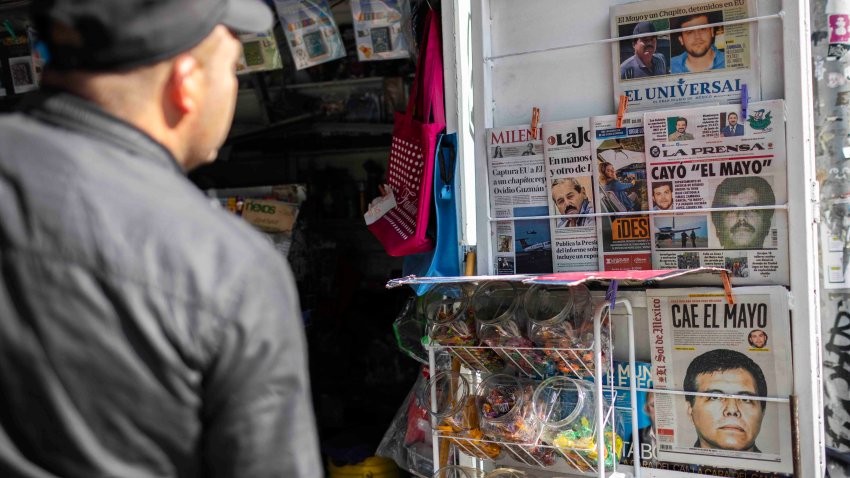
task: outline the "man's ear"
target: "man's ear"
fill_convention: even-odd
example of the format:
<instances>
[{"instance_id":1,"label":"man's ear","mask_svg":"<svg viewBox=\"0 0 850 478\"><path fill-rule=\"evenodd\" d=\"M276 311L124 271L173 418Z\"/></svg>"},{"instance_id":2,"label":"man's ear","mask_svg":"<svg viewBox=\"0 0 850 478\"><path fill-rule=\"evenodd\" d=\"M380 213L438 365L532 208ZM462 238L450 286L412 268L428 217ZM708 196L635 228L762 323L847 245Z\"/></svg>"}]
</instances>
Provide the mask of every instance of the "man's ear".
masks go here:
<instances>
[{"instance_id":1,"label":"man's ear","mask_svg":"<svg viewBox=\"0 0 850 478\"><path fill-rule=\"evenodd\" d=\"M683 37L681 33L681 31L677 36L678 41L680 44L680 45L684 46Z\"/></svg>"},{"instance_id":2,"label":"man's ear","mask_svg":"<svg viewBox=\"0 0 850 478\"><path fill-rule=\"evenodd\" d=\"M687 410L687 414L688 416L691 420L693 423L692 410L692 405L690 401L686 400Z\"/></svg>"},{"instance_id":3,"label":"man's ear","mask_svg":"<svg viewBox=\"0 0 850 478\"><path fill-rule=\"evenodd\" d=\"M185 114L196 110L203 92L202 75L201 66L193 56L188 54L181 54L174 59L171 70L168 85L168 95L174 107L182 113Z\"/></svg>"}]
</instances>

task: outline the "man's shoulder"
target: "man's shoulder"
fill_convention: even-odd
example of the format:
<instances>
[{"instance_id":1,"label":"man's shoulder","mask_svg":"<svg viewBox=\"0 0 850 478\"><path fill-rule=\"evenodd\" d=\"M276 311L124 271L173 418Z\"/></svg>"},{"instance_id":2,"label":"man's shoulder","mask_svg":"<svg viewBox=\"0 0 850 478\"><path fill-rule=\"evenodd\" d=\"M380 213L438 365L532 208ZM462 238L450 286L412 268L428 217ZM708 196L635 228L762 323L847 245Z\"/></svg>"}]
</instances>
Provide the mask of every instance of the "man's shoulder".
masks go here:
<instances>
[{"instance_id":1,"label":"man's shoulder","mask_svg":"<svg viewBox=\"0 0 850 478\"><path fill-rule=\"evenodd\" d=\"M687 52L683 52L683 53L671 58L671 73L684 73L688 72L686 65L687 56Z\"/></svg>"}]
</instances>

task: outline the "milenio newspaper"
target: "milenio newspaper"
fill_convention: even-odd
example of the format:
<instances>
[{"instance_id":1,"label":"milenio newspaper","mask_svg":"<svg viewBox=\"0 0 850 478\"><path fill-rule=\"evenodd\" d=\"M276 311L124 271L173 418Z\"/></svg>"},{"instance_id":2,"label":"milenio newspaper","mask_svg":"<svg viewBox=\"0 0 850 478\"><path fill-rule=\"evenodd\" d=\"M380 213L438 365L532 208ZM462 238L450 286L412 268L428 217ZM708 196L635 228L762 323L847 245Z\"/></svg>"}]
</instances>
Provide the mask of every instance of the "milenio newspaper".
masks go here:
<instances>
[{"instance_id":1,"label":"milenio newspaper","mask_svg":"<svg viewBox=\"0 0 850 478\"><path fill-rule=\"evenodd\" d=\"M787 203L784 107L782 100L751 103L745 117L739 105L699 107L646 113L644 118L650 207L655 213L651 217L653 267L657 269L709 267L720 267L731 271L732 283L736 285L772 284L787 285L789 281L787 210L781 207ZM688 209L700 209L702 212L688 213Z\"/></svg>"},{"instance_id":2,"label":"milenio newspaper","mask_svg":"<svg viewBox=\"0 0 850 478\"><path fill-rule=\"evenodd\" d=\"M498 275L552 272L552 253L549 214L541 127L533 135L529 125L487 129L488 177L489 183L490 213L492 218L505 220L491 222L491 239L495 259L494 270ZM538 216L542 219L514 220L508 218Z\"/></svg>"},{"instance_id":3,"label":"milenio newspaper","mask_svg":"<svg viewBox=\"0 0 850 478\"><path fill-rule=\"evenodd\" d=\"M545 160L548 212L552 216L560 216L551 220L553 272L581 272L598 270L598 249L596 225L597 218L583 214L594 214L594 197L592 183L592 168L594 164L591 152L591 137L589 119L585 118L543 124L543 147Z\"/></svg>"},{"instance_id":4,"label":"milenio newspaper","mask_svg":"<svg viewBox=\"0 0 850 478\"><path fill-rule=\"evenodd\" d=\"M748 85L749 96L755 100L761 99L758 62L757 35L757 21L728 25L719 25L682 32L664 33L668 30L720 23L754 17L758 13L756 0L721 0L705 2L694 2L690 0L651 0L611 6L611 34L614 38L658 32L657 36L651 35L637 39L625 39L612 44L615 105L622 94L630 99L629 107L631 111L678 107L702 103L740 103L742 85Z\"/></svg>"},{"instance_id":5,"label":"milenio newspaper","mask_svg":"<svg viewBox=\"0 0 850 478\"><path fill-rule=\"evenodd\" d=\"M615 115L596 117L591 118L592 128L592 148L595 155L593 170L596 210L605 213L622 213L646 211L649 207L648 199L644 145L643 113L631 113L624 116L620 128L616 127L617 119ZM602 216L597 219L600 248L599 270L613 271L652 269L649 219L647 215L634 214L632 215Z\"/></svg>"},{"instance_id":6,"label":"milenio newspaper","mask_svg":"<svg viewBox=\"0 0 850 478\"><path fill-rule=\"evenodd\" d=\"M673 390L730 396L686 396L656 392L654 399L656 421L654 430L658 461L701 464L710 461L713 466L787 473L792 471L790 406L788 402L758 400L758 396L788 398L792 393L788 296L787 290L779 285L733 288L734 302L730 303L723 288L650 289L646 291L650 323L653 379L655 390Z\"/></svg>"}]
</instances>

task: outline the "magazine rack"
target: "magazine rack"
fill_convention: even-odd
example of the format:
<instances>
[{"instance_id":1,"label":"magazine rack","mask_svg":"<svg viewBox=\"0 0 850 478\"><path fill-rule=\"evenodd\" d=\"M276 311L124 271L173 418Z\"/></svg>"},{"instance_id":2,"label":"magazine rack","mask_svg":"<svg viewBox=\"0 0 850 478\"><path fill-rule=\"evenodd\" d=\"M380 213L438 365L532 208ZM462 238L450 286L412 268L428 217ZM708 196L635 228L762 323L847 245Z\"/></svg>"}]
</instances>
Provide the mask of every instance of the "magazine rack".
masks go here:
<instances>
[{"instance_id":1,"label":"magazine rack","mask_svg":"<svg viewBox=\"0 0 850 478\"><path fill-rule=\"evenodd\" d=\"M517 2L510 0L461 0L443 3L443 27L448 130L459 132L463 192L461 200L463 242L477 247L479 274L493 274L493 246L490 242L489 204L485 129L527 123L533 107L541 107L541 122L615 113L609 26L609 5L627 3L631 0L589 0ZM813 103L808 0L758 0L759 62L762 99L785 99L788 194L789 256L794 405L792 409L796 439L794 470L796 476L822 476L824 470L823 421L816 229L817 183L814 178L814 139L812 113ZM688 477L694 474L645 468L641 476L660 477Z\"/></svg>"}]
</instances>

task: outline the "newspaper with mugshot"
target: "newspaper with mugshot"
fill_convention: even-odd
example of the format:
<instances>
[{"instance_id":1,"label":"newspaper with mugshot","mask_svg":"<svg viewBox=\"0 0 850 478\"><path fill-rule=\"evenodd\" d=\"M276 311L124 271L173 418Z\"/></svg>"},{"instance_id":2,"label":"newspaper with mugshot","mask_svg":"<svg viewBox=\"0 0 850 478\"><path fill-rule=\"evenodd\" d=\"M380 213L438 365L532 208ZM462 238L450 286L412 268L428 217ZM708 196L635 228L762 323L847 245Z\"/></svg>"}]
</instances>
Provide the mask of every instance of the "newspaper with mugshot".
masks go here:
<instances>
[{"instance_id":1,"label":"newspaper with mugshot","mask_svg":"<svg viewBox=\"0 0 850 478\"><path fill-rule=\"evenodd\" d=\"M747 84L750 98L757 100L761 97L757 42L757 21L728 25L723 23L754 17L757 13L757 0L694 1L690 0L648 0L612 6L610 13L610 34L615 38L642 35L637 38L628 38L612 44L615 105L620 95L629 97L631 111L679 107L701 103L740 103L742 85ZM688 30L670 33L683 28Z\"/></svg>"},{"instance_id":2,"label":"newspaper with mugshot","mask_svg":"<svg viewBox=\"0 0 850 478\"><path fill-rule=\"evenodd\" d=\"M648 210L647 183L644 147L643 113L631 113L624 116L621 127L616 127L617 116L591 117L592 131L592 147L596 158L593 169L596 210L605 213L635 213ZM602 216L597 219L600 248L599 270L652 270L651 255L651 238L648 215L636 214L630 215Z\"/></svg>"},{"instance_id":3,"label":"newspaper with mugshot","mask_svg":"<svg viewBox=\"0 0 850 478\"><path fill-rule=\"evenodd\" d=\"M699 107L646 113L644 119L647 157L648 195L651 209L652 255L654 269L710 267L720 267L729 270L734 285L789 284L787 210L781 207L787 203L784 107L782 99L750 104L745 118L739 105Z\"/></svg>"},{"instance_id":4,"label":"newspaper with mugshot","mask_svg":"<svg viewBox=\"0 0 850 478\"><path fill-rule=\"evenodd\" d=\"M552 253L548 201L541 127L533 135L529 125L487 129L488 178L490 205L490 217L497 220L491 222L491 239L495 259L494 270L496 274L527 274L552 272Z\"/></svg>"},{"instance_id":5,"label":"newspaper with mugshot","mask_svg":"<svg viewBox=\"0 0 850 478\"><path fill-rule=\"evenodd\" d=\"M549 216L558 216L551 220L553 272L581 272L598 270L598 247L592 181L593 162L591 148L591 137L589 119L582 119L553 122L543 124L543 148L545 163L548 211Z\"/></svg>"},{"instance_id":6,"label":"newspaper with mugshot","mask_svg":"<svg viewBox=\"0 0 850 478\"><path fill-rule=\"evenodd\" d=\"M709 463L713 466L787 473L792 471L791 428L790 405L786 402L758 400L759 397L788 398L792 392L792 379L788 293L782 285L733 288L734 302L730 303L723 288L647 289L653 376L655 424L654 436L658 461L699 464ZM657 392L664 389L696 393L692 395L673 394Z\"/></svg>"}]
</instances>

